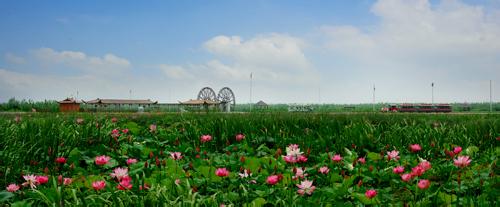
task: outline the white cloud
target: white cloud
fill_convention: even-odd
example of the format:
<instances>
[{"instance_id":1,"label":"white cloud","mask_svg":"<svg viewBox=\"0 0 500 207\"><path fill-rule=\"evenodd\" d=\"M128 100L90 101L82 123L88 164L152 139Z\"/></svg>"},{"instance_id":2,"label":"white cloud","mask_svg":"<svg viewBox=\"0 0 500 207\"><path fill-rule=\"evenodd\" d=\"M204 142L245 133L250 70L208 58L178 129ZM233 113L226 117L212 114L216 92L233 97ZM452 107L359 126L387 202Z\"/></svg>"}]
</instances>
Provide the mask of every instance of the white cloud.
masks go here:
<instances>
[{"instance_id":1,"label":"white cloud","mask_svg":"<svg viewBox=\"0 0 500 207\"><path fill-rule=\"evenodd\" d=\"M31 51L36 60L47 66L52 66L56 65L69 67L84 70L87 72L102 73L111 73L118 72L122 71L131 67L131 63L127 59L119 57L113 54L106 54L102 57L98 57L90 56L82 52L76 51L62 51L58 52L50 48L42 48Z\"/></svg>"},{"instance_id":2,"label":"white cloud","mask_svg":"<svg viewBox=\"0 0 500 207\"><path fill-rule=\"evenodd\" d=\"M26 62L25 58L17 56L17 55L10 53L6 53L4 56L5 60L9 63L14 64L22 64L26 63Z\"/></svg>"},{"instance_id":3,"label":"white cloud","mask_svg":"<svg viewBox=\"0 0 500 207\"><path fill-rule=\"evenodd\" d=\"M163 72L167 77L174 79L180 79L178 80L187 79L192 79L193 77L188 71L181 66L176 65L172 65L162 64L158 66Z\"/></svg>"}]
</instances>

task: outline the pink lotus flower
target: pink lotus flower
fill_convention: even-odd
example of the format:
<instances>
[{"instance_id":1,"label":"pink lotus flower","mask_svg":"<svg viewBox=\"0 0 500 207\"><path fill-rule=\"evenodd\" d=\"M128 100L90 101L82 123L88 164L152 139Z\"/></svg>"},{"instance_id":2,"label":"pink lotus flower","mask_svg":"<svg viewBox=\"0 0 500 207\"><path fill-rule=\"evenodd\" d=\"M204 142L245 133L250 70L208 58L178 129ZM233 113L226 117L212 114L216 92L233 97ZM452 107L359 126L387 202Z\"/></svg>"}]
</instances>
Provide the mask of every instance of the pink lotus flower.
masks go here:
<instances>
[{"instance_id":1,"label":"pink lotus flower","mask_svg":"<svg viewBox=\"0 0 500 207\"><path fill-rule=\"evenodd\" d=\"M151 124L149 127L151 133L155 133L157 130L157 125Z\"/></svg>"},{"instance_id":2,"label":"pink lotus flower","mask_svg":"<svg viewBox=\"0 0 500 207\"><path fill-rule=\"evenodd\" d=\"M388 160L398 160L400 159L399 155L399 151L393 150L394 151L387 152L388 158Z\"/></svg>"},{"instance_id":3,"label":"pink lotus flower","mask_svg":"<svg viewBox=\"0 0 500 207\"><path fill-rule=\"evenodd\" d=\"M431 169L431 163L425 160L421 162L417 165L423 168L425 172L426 171L428 170Z\"/></svg>"},{"instance_id":4,"label":"pink lotus flower","mask_svg":"<svg viewBox=\"0 0 500 207\"><path fill-rule=\"evenodd\" d=\"M10 192L15 192L19 190L20 188L20 186L16 184L9 184L6 188L7 191Z\"/></svg>"},{"instance_id":5,"label":"pink lotus flower","mask_svg":"<svg viewBox=\"0 0 500 207\"><path fill-rule=\"evenodd\" d=\"M422 179L424 180L420 180L417 185L420 189L425 189L429 188L430 184L430 181L428 180Z\"/></svg>"},{"instance_id":6,"label":"pink lotus flower","mask_svg":"<svg viewBox=\"0 0 500 207\"><path fill-rule=\"evenodd\" d=\"M129 129L123 129L122 132L123 134L127 134L129 131Z\"/></svg>"},{"instance_id":7,"label":"pink lotus flower","mask_svg":"<svg viewBox=\"0 0 500 207\"><path fill-rule=\"evenodd\" d=\"M72 179L70 178L64 178L63 180L63 184L66 185L70 185L72 183Z\"/></svg>"},{"instance_id":8,"label":"pink lotus flower","mask_svg":"<svg viewBox=\"0 0 500 207\"><path fill-rule=\"evenodd\" d=\"M394 168L393 167L393 172L396 174L400 174L404 172L404 167L402 166L398 166Z\"/></svg>"},{"instance_id":9,"label":"pink lotus flower","mask_svg":"<svg viewBox=\"0 0 500 207\"><path fill-rule=\"evenodd\" d=\"M128 166L129 165L134 164L138 162L138 160L134 158L128 158L126 162Z\"/></svg>"},{"instance_id":10,"label":"pink lotus flower","mask_svg":"<svg viewBox=\"0 0 500 207\"><path fill-rule=\"evenodd\" d=\"M360 159L359 157L357 161L360 163L365 164L366 162L366 158L365 157L361 157Z\"/></svg>"},{"instance_id":11,"label":"pink lotus flower","mask_svg":"<svg viewBox=\"0 0 500 207\"><path fill-rule=\"evenodd\" d=\"M212 136L210 135L203 135L200 137L200 141L203 143L208 142L212 140Z\"/></svg>"},{"instance_id":12,"label":"pink lotus flower","mask_svg":"<svg viewBox=\"0 0 500 207\"><path fill-rule=\"evenodd\" d=\"M297 160L299 163L303 163L307 162L308 158L302 155L299 155Z\"/></svg>"},{"instance_id":13,"label":"pink lotus flower","mask_svg":"<svg viewBox=\"0 0 500 207\"><path fill-rule=\"evenodd\" d=\"M111 177L115 178L120 181L125 177L128 176L128 169L126 168L122 168L118 167L113 170L113 173L110 174Z\"/></svg>"},{"instance_id":14,"label":"pink lotus flower","mask_svg":"<svg viewBox=\"0 0 500 207\"><path fill-rule=\"evenodd\" d=\"M182 152L171 152L170 155L173 160L179 160L183 158L182 154L180 153Z\"/></svg>"},{"instance_id":15,"label":"pink lotus flower","mask_svg":"<svg viewBox=\"0 0 500 207\"><path fill-rule=\"evenodd\" d=\"M286 148L286 152L288 156L293 156L295 157L303 154L300 150L299 145L295 144L291 144Z\"/></svg>"},{"instance_id":16,"label":"pink lotus flower","mask_svg":"<svg viewBox=\"0 0 500 207\"><path fill-rule=\"evenodd\" d=\"M101 190L105 188L106 186L106 182L103 180L99 181L96 181L92 183L92 187L97 191L97 190Z\"/></svg>"},{"instance_id":17,"label":"pink lotus flower","mask_svg":"<svg viewBox=\"0 0 500 207\"><path fill-rule=\"evenodd\" d=\"M131 183L131 179L124 179L122 180L121 180L117 187L117 189L122 190L129 190L134 186ZM129 178L131 177L126 176Z\"/></svg>"},{"instance_id":18,"label":"pink lotus flower","mask_svg":"<svg viewBox=\"0 0 500 207\"><path fill-rule=\"evenodd\" d=\"M305 174L303 169L301 168L294 168L295 174L296 175L292 176L292 179L295 180L299 178L303 178L309 174Z\"/></svg>"},{"instance_id":19,"label":"pink lotus flower","mask_svg":"<svg viewBox=\"0 0 500 207\"><path fill-rule=\"evenodd\" d=\"M275 175L270 175L272 176L268 176L266 180L267 184L274 185L278 183L279 181L279 176Z\"/></svg>"},{"instance_id":20,"label":"pink lotus flower","mask_svg":"<svg viewBox=\"0 0 500 207\"><path fill-rule=\"evenodd\" d=\"M114 123L115 123L119 120L115 117L114 117L110 120Z\"/></svg>"},{"instance_id":21,"label":"pink lotus flower","mask_svg":"<svg viewBox=\"0 0 500 207\"><path fill-rule=\"evenodd\" d=\"M413 168L412 169L412 173L411 171L412 176L419 176L423 175L424 172L425 174L425 169L419 165Z\"/></svg>"},{"instance_id":22,"label":"pink lotus flower","mask_svg":"<svg viewBox=\"0 0 500 207\"><path fill-rule=\"evenodd\" d=\"M220 177L225 177L229 176L229 171L225 168L218 168L217 170L216 168L215 174Z\"/></svg>"},{"instance_id":23,"label":"pink lotus flower","mask_svg":"<svg viewBox=\"0 0 500 207\"><path fill-rule=\"evenodd\" d=\"M371 199L377 195L377 191L372 189L369 189L371 190L367 190L365 193L365 196L370 199Z\"/></svg>"},{"instance_id":24,"label":"pink lotus flower","mask_svg":"<svg viewBox=\"0 0 500 207\"><path fill-rule=\"evenodd\" d=\"M411 145L410 146L410 151L415 153L416 152L420 151L422 149L420 145L418 144L413 144Z\"/></svg>"},{"instance_id":25,"label":"pink lotus flower","mask_svg":"<svg viewBox=\"0 0 500 207\"><path fill-rule=\"evenodd\" d=\"M284 162L291 163L296 163L297 161L296 156L290 155L286 155L288 156L283 156L283 159L286 161Z\"/></svg>"},{"instance_id":26,"label":"pink lotus flower","mask_svg":"<svg viewBox=\"0 0 500 207\"><path fill-rule=\"evenodd\" d=\"M412 178L412 174L406 173L408 174L405 174L401 175L401 179L405 182L409 182Z\"/></svg>"},{"instance_id":27,"label":"pink lotus flower","mask_svg":"<svg viewBox=\"0 0 500 207\"><path fill-rule=\"evenodd\" d=\"M66 159L65 157L59 157L55 159L55 162L61 164L65 164L67 160Z\"/></svg>"},{"instance_id":28,"label":"pink lotus flower","mask_svg":"<svg viewBox=\"0 0 500 207\"><path fill-rule=\"evenodd\" d=\"M470 164L471 160L470 158L469 160L469 156L459 156L455 159L454 160L454 165L460 168L462 168L466 167Z\"/></svg>"},{"instance_id":29,"label":"pink lotus flower","mask_svg":"<svg viewBox=\"0 0 500 207\"><path fill-rule=\"evenodd\" d=\"M95 164L98 165L103 165L108 164L108 163L111 158L108 156L103 155L101 156L97 156L95 159Z\"/></svg>"},{"instance_id":30,"label":"pink lotus flower","mask_svg":"<svg viewBox=\"0 0 500 207\"><path fill-rule=\"evenodd\" d=\"M25 182L21 185L26 186L30 186L32 190L33 189L37 188L36 187L36 185L40 184L39 183L37 179L37 176L33 175L27 175L22 177L24 178L26 182Z\"/></svg>"},{"instance_id":31,"label":"pink lotus flower","mask_svg":"<svg viewBox=\"0 0 500 207\"><path fill-rule=\"evenodd\" d=\"M319 171L321 174L328 174L329 172L329 168L326 166L324 166L320 168Z\"/></svg>"},{"instance_id":32,"label":"pink lotus flower","mask_svg":"<svg viewBox=\"0 0 500 207\"><path fill-rule=\"evenodd\" d=\"M456 147L455 147L453 151L455 153L453 154L458 154L462 151L462 147L458 146Z\"/></svg>"},{"instance_id":33,"label":"pink lotus flower","mask_svg":"<svg viewBox=\"0 0 500 207\"><path fill-rule=\"evenodd\" d=\"M300 189L296 191L298 192L297 193L301 195L307 194L310 195L313 193L316 187L312 185L313 183L313 181L305 180L301 182L300 185L298 183L297 186Z\"/></svg>"},{"instance_id":34,"label":"pink lotus flower","mask_svg":"<svg viewBox=\"0 0 500 207\"><path fill-rule=\"evenodd\" d=\"M337 162L337 163L341 161L342 161L342 157L338 154L336 154L331 158L333 162Z\"/></svg>"},{"instance_id":35,"label":"pink lotus flower","mask_svg":"<svg viewBox=\"0 0 500 207\"><path fill-rule=\"evenodd\" d=\"M235 141L239 141L238 142L243 140L244 138L245 140L245 135L241 134L237 134L235 138L237 140Z\"/></svg>"},{"instance_id":36,"label":"pink lotus flower","mask_svg":"<svg viewBox=\"0 0 500 207\"><path fill-rule=\"evenodd\" d=\"M118 138L120 135L120 131L117 129L113 129L111 133L111 136L114 138Z\"/></svg>"},{"instance_id":37,"label":"pink lotus flower","mask_svg":"<svg viewBox=\"0 0 500 207\"><path fill-rule=\"evenodd\" d=\"M48 180L48 176L36 176L36 179L39 184L43 184L47 183L49 179Z\"/></svg>"}]
</instances>

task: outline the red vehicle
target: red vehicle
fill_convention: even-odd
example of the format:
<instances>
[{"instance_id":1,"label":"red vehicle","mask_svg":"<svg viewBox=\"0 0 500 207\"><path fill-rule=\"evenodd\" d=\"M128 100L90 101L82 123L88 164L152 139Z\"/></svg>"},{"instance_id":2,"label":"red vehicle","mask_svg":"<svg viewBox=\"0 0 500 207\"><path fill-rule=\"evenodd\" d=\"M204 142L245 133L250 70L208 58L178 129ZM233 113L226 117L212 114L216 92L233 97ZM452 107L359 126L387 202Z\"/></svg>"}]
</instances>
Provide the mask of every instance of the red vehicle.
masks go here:
<instances>
[{"instance_id":1,"label":"red vehicle","mask_svg":"<svg viewBox=\"0 0 500 207\"><path fill-rule=\"evenodd\" d=\"M444 112L449 112L453 111L451 105L447 104L402 104L400 105L392 104L387 107L388 108L383 108L382 111L385 112L416 112L425 113Z\"/></svg>"}]
</instances>

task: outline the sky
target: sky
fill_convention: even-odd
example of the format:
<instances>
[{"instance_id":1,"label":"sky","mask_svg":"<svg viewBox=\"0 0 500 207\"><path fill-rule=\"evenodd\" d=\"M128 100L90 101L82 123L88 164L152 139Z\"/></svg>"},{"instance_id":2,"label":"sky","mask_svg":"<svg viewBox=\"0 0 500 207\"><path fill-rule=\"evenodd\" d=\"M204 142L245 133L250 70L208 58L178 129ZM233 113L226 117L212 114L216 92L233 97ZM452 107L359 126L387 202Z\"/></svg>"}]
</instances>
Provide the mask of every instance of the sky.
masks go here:
<instances>
[{"instance_id":1,"label":"sky","mask_svg":"<svg viewBox=\"0 0 500 207\"><path fill-rule=\"evenodd\" d=\"M492 83L493 101L500 102L500 0L367 0L345 1L317 0L216 0L212 1L192 0L178 1L168 0L135 1L129 0L47 1L5 0L0 3L0 102L6 102L9 98L38 100L61 100L67 97L89 100L99 98L150 99L164 103L173 103L196 98L199 90L207 85L217 92L224 87L232 88L238 103L263 101L269 103L372 103L374 90L376 102L431 102L433 93L435 103L462 102L488 102L490 95L490 79Z\"/></svg>"}]
</instances>

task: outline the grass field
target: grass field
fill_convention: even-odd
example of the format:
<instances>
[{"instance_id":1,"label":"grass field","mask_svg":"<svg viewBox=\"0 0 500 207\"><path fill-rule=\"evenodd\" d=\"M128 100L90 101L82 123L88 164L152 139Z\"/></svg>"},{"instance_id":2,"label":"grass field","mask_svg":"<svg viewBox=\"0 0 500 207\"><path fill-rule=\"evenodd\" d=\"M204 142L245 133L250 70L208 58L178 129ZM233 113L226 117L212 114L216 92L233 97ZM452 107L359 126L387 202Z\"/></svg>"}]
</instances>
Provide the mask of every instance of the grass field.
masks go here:
<instances>
[{"instance_id":1,"label":"grass field","mask_svg":"<svg viewBox=\"0 0 500 207\"><path fill-rule=\"evenodd\" d=\"M364 205L395 206L408 205L415 206L462 205L495 206L500 193L498 158L500 151L500 114L384 114L376 113L354 114L300 113L142 113L113 113L105 114L79 113L71 114L49 113L28 113L22 115L6 114L0 115L0 184L6 191L0 192L0 202L6 204L44 206L93 206L97 205L150 206L164 205L187 206L195 205L218 206L222 204L238 206L289 205L305 206L318 205L338 205L351 206Z\"/></svg>"}]
</instances>

